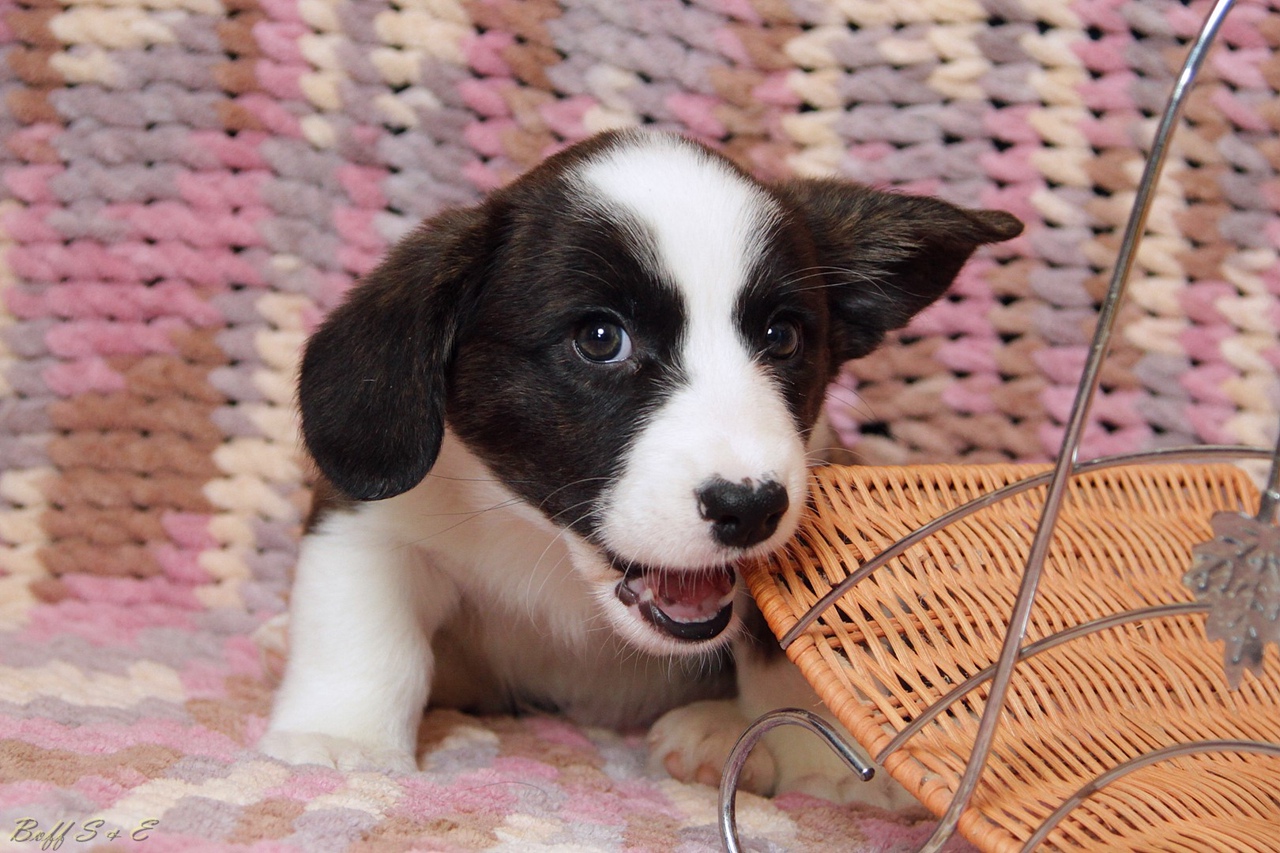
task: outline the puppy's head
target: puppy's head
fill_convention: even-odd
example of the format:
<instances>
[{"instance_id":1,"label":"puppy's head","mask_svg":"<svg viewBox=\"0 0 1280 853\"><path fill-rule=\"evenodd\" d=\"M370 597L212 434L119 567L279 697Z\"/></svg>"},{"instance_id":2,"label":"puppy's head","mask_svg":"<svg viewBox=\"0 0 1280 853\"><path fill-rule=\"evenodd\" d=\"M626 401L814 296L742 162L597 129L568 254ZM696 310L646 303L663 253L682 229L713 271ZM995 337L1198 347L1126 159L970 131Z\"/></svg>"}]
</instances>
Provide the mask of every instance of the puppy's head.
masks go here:
<instances>
[{"instance_id":1,"label":"puppy's head","mask_svg":"<svg viewBox=\"0 0 1280 853\"><path fill-rule=\"evenodd\" d=\"M447 425L508 489L565 532L575 566L618 632L647 651L680 653L708 650L733 634L734 566L741 558L777 547L794 532L804 502L806 441L818 417L826 387L844 361L865 354L943 292L977 245L1016 236L1022 226L1005 212L963 210L937 200L888 194L844 182L803 180L770 187L753 180L719 155L678 137L639 133L604 134L559 154L475 208L441 215L402 241L312 337L305 354L299 391L305 441L324 475L346 496L364 501L385 498L416 487L433 465Z\"/></svg>"}]
</instances>

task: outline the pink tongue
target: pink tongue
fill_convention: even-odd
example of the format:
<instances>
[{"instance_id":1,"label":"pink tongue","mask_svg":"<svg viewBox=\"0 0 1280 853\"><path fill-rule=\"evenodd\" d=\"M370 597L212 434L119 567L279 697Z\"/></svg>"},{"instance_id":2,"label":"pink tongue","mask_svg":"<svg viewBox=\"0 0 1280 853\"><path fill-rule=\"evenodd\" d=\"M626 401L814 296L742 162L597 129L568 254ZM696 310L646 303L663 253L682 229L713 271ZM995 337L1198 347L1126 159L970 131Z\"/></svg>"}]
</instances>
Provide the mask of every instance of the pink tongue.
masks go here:
<instances>
[{"instance_id":1,"label":"pink tongue","mask_svg":"<svg viewBox=\"0 0 1280 853\"><path fill-rule=\"evenodd\" d=\"M687 622L704 621L716 616L724 606L720 602L732 590L734 579L733 574L723 569L710 572L657 572L646 575L645 583L654 593L656 605L671 618Z\"/></svg>"}]
</instances>

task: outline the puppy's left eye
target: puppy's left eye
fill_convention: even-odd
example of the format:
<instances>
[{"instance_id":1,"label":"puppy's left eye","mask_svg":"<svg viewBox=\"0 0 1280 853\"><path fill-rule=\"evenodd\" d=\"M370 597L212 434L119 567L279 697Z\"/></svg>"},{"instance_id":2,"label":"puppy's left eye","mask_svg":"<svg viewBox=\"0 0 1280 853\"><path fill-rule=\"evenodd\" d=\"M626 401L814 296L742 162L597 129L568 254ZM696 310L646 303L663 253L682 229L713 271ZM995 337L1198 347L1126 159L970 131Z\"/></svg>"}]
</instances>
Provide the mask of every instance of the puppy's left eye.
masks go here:
<instances>
[{"instance_id":1,"label":"puppy's left eye","mask_svg":"<svg viewBox=\"0 0 1280 853\"><path fill-rule=\"evenodd\" d=\"M588 361L596 363L616 363L624 361L632 355L632 339L621 325L609 319L598 318L588 321L576 333L574 339L574 348L581 357Z\"/></svg>"},{"instance_id":2,"label":"puppy's left eye","mask_svg":"<svg viewBox=\"0 0 1280 853\"><path fill-rule=\"evenodd\" d=\"M765 334L765 354L770 358L776 360L787 360L793 358L800 352L802 340L801 330L798 324L794 321L782 318L776 318L770 322Z\"/></svg>"}]
</instances>

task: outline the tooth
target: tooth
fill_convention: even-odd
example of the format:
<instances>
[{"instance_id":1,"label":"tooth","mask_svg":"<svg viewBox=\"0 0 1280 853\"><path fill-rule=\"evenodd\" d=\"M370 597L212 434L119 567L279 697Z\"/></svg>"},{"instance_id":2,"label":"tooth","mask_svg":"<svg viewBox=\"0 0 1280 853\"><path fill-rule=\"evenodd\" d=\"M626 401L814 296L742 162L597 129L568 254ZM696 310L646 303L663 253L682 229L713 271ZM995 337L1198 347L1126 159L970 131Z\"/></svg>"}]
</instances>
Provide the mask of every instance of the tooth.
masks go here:
<instances>
[{"instance_id":1,"label":"tooth","mask_svg":"<svg viewBox=\"0 0 1280 853\"><path fill-rule=\"evenodd\" d=\"M629 607L637 603L637 591L628 583L621 583L616 587L615 594L625 607Z\"/></svg>"}]
</instances>

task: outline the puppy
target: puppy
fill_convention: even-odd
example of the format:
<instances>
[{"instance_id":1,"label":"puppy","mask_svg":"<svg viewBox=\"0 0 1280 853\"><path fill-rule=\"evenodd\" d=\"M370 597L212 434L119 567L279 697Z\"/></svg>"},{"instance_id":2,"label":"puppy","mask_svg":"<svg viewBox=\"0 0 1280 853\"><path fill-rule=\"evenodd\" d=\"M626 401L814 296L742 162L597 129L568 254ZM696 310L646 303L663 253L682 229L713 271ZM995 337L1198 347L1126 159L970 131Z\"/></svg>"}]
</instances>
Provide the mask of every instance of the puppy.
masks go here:
<instances>
[{"instance_id":1,"label":"puppy","mask_svg":"<svg viewBox=\"0 0 1280 853\"><path fill-rule=\"evenodd\" d=\"M439 214L404 239L312 336L305 350L298 387L304 440L321 474L300 552L291 600L289 658L261 749L280 759L339 767L414 771L416 731L427 704L490 713L548 711L588 724L622 727L652 724L653 759L679 778L713 781L745 721L770 708L817 702L768 632L734 571L740 561L776 549L793 534L805 506L808 455L821 446L823 393L844 361L864 355L942 293L978 245L1014 237L1022 226L1006 212L963 210L938 200L889 194L830 179L764 185L699 144L671 135L615 131L564 150L476 207ZM760 792L796 788L896 805L893 786L849 786L823 745L780 739L749 765L745 786Z\"/></svg>"}]
</instances>

